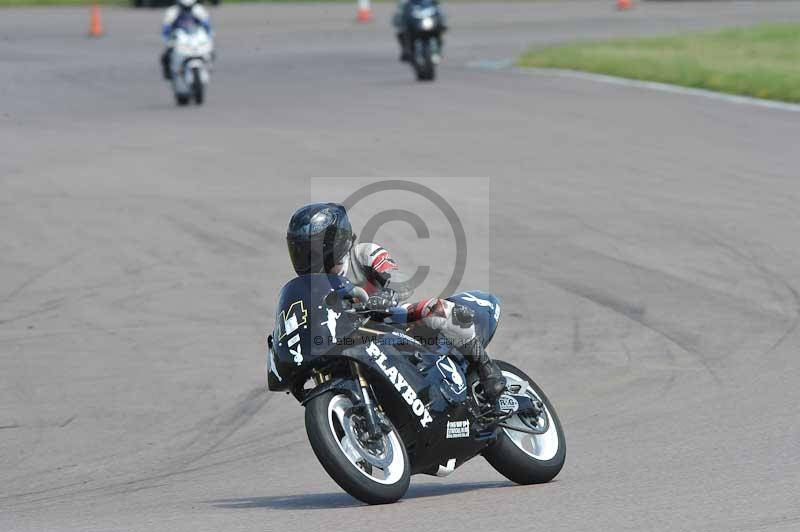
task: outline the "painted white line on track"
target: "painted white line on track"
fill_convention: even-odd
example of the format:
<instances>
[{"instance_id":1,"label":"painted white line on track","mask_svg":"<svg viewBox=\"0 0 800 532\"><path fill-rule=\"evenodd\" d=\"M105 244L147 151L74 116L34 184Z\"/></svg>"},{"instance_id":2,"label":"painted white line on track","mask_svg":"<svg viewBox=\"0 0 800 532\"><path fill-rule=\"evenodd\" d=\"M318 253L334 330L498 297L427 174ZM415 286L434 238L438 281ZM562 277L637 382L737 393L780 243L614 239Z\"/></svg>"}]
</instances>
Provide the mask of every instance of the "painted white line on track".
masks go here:
<instances>
[{"instance_id":1,"label":"painted white line on track","mask_svg":"<svg viewBox=\"0 0 800 532\"><path fill-rule=\"evenodd\" d=\"M591 81L627 87L652 90L675 94L701 97L741 105L747 105L783 111L800 112L800 104L791 103L723 93L704 89L692 88L657 82L644 81L599 74L563 69L537 68L529 68L525 67L511 69L515 72L564 77ZM494 70L504 69L512 66L514 61L510 59L499 59L497 60L486 60L467 63L467 67Z\"/></svg>"},{"instance_id":2,"label":"painted white line on track","mask_svg":"<svg viewBox=\"0 0 800 532\"><path fill-rule=\"evenodd\" d=\"M514 61L513 59L496 59L492 60L480 60L467 63L467 68L472 68L494 70L504 69L513 65Z\"/></svg>"}]
</instances>

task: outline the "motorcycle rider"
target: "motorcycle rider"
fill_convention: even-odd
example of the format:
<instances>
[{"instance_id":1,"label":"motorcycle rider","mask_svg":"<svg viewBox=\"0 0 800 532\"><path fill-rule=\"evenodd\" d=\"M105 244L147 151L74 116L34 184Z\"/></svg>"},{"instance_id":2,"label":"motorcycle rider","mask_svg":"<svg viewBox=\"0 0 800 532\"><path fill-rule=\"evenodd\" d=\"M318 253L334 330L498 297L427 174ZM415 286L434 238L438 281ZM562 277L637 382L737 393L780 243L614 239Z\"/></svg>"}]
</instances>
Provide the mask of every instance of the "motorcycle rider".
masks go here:
<instances>
[{"instance_id":1,"label":"motorcycle rider","mask_svg":"<svg viewBox=\"0 0 800 532\"><path fill-rule=\"evenodd\" d=\"M400 62L407 62L411 59L409 51L408 36L406 25L406 11L410 4L416 0L398 0L395 12L392 19L393 25L396 31L396 35L400 49ZM441 12L442 33L447 29L443 12ZM443 38L440 38L440 50L444 47ZM438 0L433 0L433 5L438 5Z\"/></svg>"},{"instance_id":2,"label":"motorcycle rider","mask_svg":"<svg viewBox=\"0 0 800 532\"><path fill-rule=\"evenodd\" d=\"M432 298L415 303L398 305L395 291L410 293L404 286L396 264L386 249L374 243L355 243L355 238L345 207L335 203L312 203L297 210L291 218L287 232L287 243L291 262L297 274L324 273L339 275L348 278L352 283L365 289L370 296L367 304L370 309L388 314L393 322L410 323L418 320L455 345L465 356L472 367L476 368L487 401L491 406L490 414L502 414L497 401L505 389L506 381L496 364L490 360L480 339L476 334L472 309L444 299Z\"/></svg>"},{"instance_id":3,"label":"motorcycle rider","mask_svg":"<svg viewBox=\"0 0 800 532\"><path fill-rule=\"evenodd\" d=\"M163 72L163 76L165 80L170 80L172 76L170 65L171 61L171 56L173 48L172 35L175 29L188 22L193 22L204 27L211 37L212 31L209 14L207 10L195 0L177 0L175 4L167 8L162 23L162 36L166 44L166 48L161 57L161 61Z\"/></svg>"}]
</instances>

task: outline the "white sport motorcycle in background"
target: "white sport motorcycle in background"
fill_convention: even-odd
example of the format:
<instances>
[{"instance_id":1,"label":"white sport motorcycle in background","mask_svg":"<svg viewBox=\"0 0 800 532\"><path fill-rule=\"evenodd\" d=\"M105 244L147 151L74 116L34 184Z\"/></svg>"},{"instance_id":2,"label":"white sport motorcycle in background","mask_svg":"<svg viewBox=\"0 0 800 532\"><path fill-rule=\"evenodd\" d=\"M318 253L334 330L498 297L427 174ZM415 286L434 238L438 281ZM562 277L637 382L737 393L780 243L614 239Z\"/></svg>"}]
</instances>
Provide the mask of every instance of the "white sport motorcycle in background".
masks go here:
<instances>
[{"instance_id":1,"label":"white sport motorcycle in background","mask_svg":"<svg viewBox=\"0 0 800 532\"><path fill-rule=\"evenodd\" d=\"M193 24L176 29L173 35L173 50L171 56L171 62L172 84L176 102L180 106L187 105L192 98L198 106L204 102L206 84L209 84L210 73L213 57L213 41L206 29L199 25Z\"/></svg>"}]
</instances>

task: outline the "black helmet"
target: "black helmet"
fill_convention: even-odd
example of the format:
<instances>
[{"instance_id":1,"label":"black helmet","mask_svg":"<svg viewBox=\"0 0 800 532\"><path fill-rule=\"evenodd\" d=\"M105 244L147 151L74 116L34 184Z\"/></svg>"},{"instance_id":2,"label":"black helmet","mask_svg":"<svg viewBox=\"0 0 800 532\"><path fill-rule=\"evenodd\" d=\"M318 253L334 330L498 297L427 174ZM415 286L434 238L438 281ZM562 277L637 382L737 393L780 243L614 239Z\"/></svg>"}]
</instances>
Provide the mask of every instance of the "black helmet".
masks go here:
<instances>
[{"instance_id":1,"label":"black helmet","mask_svg":"<svg viewBox=\"0 0 800 532\"><path fill-rule=\"evenodd\" d=\"M334 203L313 203L305 206L296 211L290 220L287 232L287 242L290 259L297 275L312 273L325 273L342 260L349 251L354 239L352 229L345 208L341 205Z\"/></svg>"}]
</instances>

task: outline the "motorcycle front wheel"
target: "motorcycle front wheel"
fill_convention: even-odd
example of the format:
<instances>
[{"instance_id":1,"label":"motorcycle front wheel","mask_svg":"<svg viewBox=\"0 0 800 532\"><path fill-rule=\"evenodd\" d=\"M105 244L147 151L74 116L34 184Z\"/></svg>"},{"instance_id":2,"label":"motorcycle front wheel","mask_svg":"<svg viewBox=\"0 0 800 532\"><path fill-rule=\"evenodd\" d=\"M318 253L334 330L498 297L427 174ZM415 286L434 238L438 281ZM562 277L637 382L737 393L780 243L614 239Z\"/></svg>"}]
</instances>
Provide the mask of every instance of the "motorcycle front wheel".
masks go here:
<instances>
[{"instance_id":1,"label":"motorcycle front wheel","mask_svg":"<svg viewBox=\"0 0 800 532\"><path fill-rule=\"evenodd\" d=\"M433 51L431 45L430 38L425 37L415 42L414 65L416 76L418 81L433 81L435 78L435 64L433 60Z\"/></svg>"},{"instance_id":2,"label":"motorcycle front wheel","mask_svg":"<svg viewBox=\"0 0 800 532\"><path fill-rule=\"evenodd\" d=\"M509 391L516 394L526 394L534 399L538 399L544 406L542 414L535 419L530 416L515 415L504 422L498 430L497 440L483 453L488 462L500 473L513 482L524 485L549 482L558 474L564 465L566 454L566 445L561 423L552 404L538 385L523 371L508 363L501 361L496 361L506 379Z\"/></svg>"},{"instance_id":3,"label":"motorcycle front wheel","mask_svg":"<svg viewBox=\"0 0 800 532\"><path fill-rule=\"evenodd\" d=\"M186 106L190 101L190 95L186 94L175 93L175 100L177 105L180 106Z\"/></svg>"},{"instance_id":4,"label":"motorcycle front wheel","mask_svg":"<svg viewBox=\"0 0 800 532\"><path fill-rule=\"evenodd\" d=\"M204 101L204 86L199 68L192 68L192 83L191 87L193 96L196 104L198 105L202 105Z\"/></svg>"},{"instance_id":5,"label":"motorcycle front wheel","mask_svg":"<svg viewBox=\"0 0 800 532\"><path fill-rule=\"evenodd\" d=\"M370 441L366 438L364 417L354 408L350 398L340 392L332 391L317 396L306 404L305 423L310 444L320 463L335 482L350 495L368 504L383 504L395 502L403 496L408 489L410 478L410 464L405 447L397 431L393 428L378 441Z\"/></svg>"}]
</instances>

